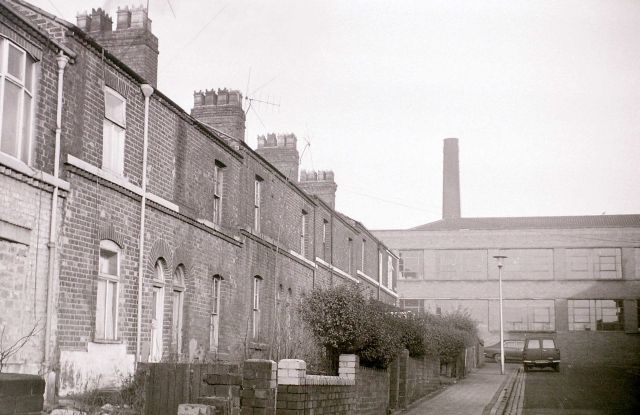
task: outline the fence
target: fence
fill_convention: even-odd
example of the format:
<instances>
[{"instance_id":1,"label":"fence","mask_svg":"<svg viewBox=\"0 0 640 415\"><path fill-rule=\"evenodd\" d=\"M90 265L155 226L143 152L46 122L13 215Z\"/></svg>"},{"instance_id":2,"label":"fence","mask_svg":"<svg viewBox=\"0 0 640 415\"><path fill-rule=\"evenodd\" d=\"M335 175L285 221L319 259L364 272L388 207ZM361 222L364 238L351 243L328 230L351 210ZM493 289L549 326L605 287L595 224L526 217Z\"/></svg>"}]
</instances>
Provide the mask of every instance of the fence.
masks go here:
<instances>
[{"instance_id":1,"label":"fence","mask_svg":"<svg viewBox=\"0 0 640 415\"><path fill-rule=\"evenodd\" d=\"M359 366L359 358L354 355L341 355L339 362L339 376L307 375L305 361L285 358L278 363L268 360L247 359L242 365L221 363L211 364L181 364L159 363L141 364L137 376L144 376L145 394L145 415L167 415L201 413L232 415L245 413L284 414L290 415L307 413L385 415L392 411L401 410L413 402L439 388L441 383L439 360L430 358L414 359L405 351L385 370L372 369ZM464 376L470 368L476 367L478 360L478 349L470 348L463 352L449 370L453 375Z\"/></svg>"},{"instance_id":2,"label":"fence","mask_svg":"<svg viewBox=\"0 0 640 415\"><path fill-rule=\"evenodd\" d=\"M198 403L201 399L214 397L218 399L217 404L225 407L228 412L233 408L240 408L240 390L242 383L239 365L223 363L199 364L171 363L140 363L136 376L143 376L144 380L145 408L144 415L176 415L180 404L185 403Z\"/></svg>"}]
</instances>

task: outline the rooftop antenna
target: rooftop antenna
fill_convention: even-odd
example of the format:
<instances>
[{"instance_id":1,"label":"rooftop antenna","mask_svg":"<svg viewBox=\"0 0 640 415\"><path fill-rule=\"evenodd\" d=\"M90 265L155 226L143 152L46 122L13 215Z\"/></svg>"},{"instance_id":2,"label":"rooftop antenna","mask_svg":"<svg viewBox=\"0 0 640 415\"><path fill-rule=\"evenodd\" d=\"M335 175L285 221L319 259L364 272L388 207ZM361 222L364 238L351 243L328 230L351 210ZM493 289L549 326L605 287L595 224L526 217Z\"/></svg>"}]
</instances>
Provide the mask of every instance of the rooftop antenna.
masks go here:
<instances>
[{"instance_id":1,"label":"rooftop antenna","mask_svg":"<svg viewBox=\"0 0 640 415\"><path fill-rule=\"evenodd\" d=\"M252 105L254 102L260 104L264 104L273 107L280 107L280 103L272 102L269 95L267 100L257 99L254 94L264 87L271 83L276 79L278 75L275 76L251 92L249 92L250 81L251 77L251 68L250 66L248 76L247 85L245 91L244 102L245 100L245 115L250 111L248 110L253 110L256 116L260 119L260 117L256 109Z\"/></svg>"}]
</instances>

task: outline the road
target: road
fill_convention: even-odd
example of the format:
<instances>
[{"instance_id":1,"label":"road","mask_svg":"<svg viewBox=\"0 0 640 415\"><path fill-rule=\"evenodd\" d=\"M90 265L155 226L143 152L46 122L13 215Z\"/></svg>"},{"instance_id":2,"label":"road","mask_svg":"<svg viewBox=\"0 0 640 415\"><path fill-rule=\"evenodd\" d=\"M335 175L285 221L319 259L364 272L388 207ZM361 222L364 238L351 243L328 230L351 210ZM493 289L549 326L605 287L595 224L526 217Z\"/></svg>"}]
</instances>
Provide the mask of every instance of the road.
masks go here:
<instances>
[{"instance_id":1,"label":"road","mask_svg":"<svg viewBox=\"0 0 640 415\"><path fill-rule=\"evenodd\" d=\"M640 414L640 367L617 367L562 365L559 373L554 372L550 369L536 369L526 373L524 408L523 415L551 415L556 414L569 415L614 414L618 415L631 414Z\"/></svg>"}]
</instances>

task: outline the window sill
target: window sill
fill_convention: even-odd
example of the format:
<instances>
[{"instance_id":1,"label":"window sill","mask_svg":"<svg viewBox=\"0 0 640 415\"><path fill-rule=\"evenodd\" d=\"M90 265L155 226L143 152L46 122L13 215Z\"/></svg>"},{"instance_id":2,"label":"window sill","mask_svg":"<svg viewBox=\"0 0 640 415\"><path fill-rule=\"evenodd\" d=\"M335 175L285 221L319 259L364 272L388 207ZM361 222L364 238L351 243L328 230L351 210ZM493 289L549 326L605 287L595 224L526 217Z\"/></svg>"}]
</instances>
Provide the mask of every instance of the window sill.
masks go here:
<instances>
[{"instance_id":1,"label":"window sill","mask_svg":"<svg viewBox=\"0 0 640 415\"><path fill-rule=\"evenodd\" d=\"M122 340L118 339L94 339L93 342L99 344L122 344L123 342Z\"/></svg>"}]
</instances>

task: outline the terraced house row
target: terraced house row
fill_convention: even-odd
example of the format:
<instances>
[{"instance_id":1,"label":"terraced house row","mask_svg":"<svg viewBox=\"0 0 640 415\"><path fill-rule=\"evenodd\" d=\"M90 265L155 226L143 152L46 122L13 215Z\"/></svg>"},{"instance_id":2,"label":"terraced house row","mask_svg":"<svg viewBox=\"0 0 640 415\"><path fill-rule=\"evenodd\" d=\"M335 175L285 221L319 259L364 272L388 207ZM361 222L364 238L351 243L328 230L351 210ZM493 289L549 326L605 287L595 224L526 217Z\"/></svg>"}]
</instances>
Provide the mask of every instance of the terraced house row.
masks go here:
<instances>
[{"instance_id":1,"label":"terraced house row","mask_svg":"<svg viewBox=\"0 0 640 415\"><path fill-rule=\"evenodd\" d=\"M9 371L45 374L49 388L55 385L62 396L89 386L107 386L133 370L137 361L276 358L279 333L291 318L294 304L313 288L345 283L359 284L374 297L391 304L396 302L397 258L360 223L334 211L336 186L332 172L300 172L294 134L271 134L259 138L255 152L245 142L242 96L238 91L210 90L194 93L194 106L190 115L156 89L158 41L151 31L151 22L144 8L118 9L116 22L102 9L79 15L76 26L22 1L0 0L0 259L0 316L5 344L35 331L27 345L9 363Z\"/></svg>"}]
</instances>

